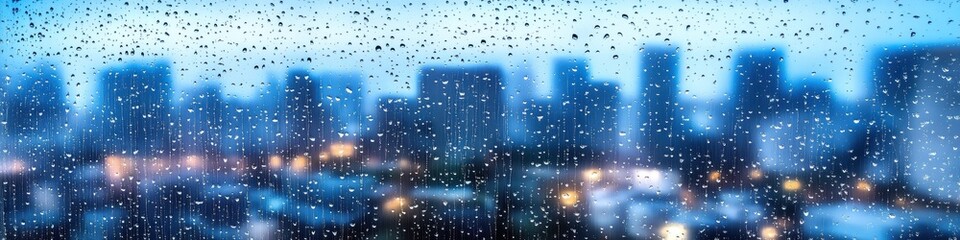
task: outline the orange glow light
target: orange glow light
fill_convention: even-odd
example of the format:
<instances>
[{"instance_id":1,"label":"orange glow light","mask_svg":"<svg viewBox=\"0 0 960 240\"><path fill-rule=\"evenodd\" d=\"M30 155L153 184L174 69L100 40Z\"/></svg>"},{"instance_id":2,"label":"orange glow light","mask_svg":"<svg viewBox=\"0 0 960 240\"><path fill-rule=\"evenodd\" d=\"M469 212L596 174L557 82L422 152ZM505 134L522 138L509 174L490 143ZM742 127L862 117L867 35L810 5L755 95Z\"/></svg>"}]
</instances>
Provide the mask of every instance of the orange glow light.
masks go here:
<instances>
[{"instance_id":1,"label":"orange glow light","mask_svg":"<svg viewBox=\"0 0 960 240\"><path fill-rule=\"evenodd\" d=\"M329 150L330 154L334 156L334 157L341 158L351 157L355 154L355 150L353 145L348 143L335 143L330 146Z\"/></svg>"},{"instance_id":2,"label":"orange glow light","mask_svg":"<svg viewBox=\"0 0 960 240\"><path fill-rule=\"evenodd\" d=\"M119 181L129 176L133 167L130 160L122 157L116 156L108 156L104 162L104 166L105 174L109 180L114 181Z\"/></svg>"},{"instance_id":3,"label":"orange glow light","mask_svg":"<svg viewBox=\"0 0 960 240\"><path fill-rule=\"evenodd\" d=\"M3 165L0 165L0 174L17 174L22 172L27 169L26 168L26 164L21 160L17 159L6 162L1 164Z\"/></svg>"},{"instance_id":4,"label":"orange glow light","mask_svg":"<svg viewBox=\"0 0 960 240\"><path fill-rule=\"evenodd\" d=\"M600 180L602 177L602 170L600 169L588 169L583 172L582 176L584 180L590 182L594 182Z\"/></svg>"},{"instance_id":5,"label":"orange glow light","mask_svg":"<svg viewBox=\"0 0 960 240\"><path fill-rule=\"evenodd\" d=\"M182 162L183 166L185 166L187 170L199 169L203 167L204 165L204 161L201 157L193 155L184 158Z\"/></svg>"},{"instance_id":6,"label":"orange glow light","mask_svg":"<svg viewBox=\"0 0 960 240\"><path fill-rule=\"evenodd\" d=\"M268 162L268 167L273 170L279 170L282 166L283 163L281 157L276 155L273 155L269 157Z\"/></svg>"},{"instance_id":7,"label":"orange glow light","mask_svg":"<svg viewBox=\"0 0 960 240\"><path fill-rule=\"evenodd\" d=\"M720 172L718 171L711 171L708 176L708 180L711 182L714 182L719 183L721 179L722 176Z\"/></svg>"},{"instance_id":8,"label":"orange glow light","mask_svg":"<svg viewBox=\"0 0 960 240\"><path fill-rule=\"evenodd\" d=\"M578 194L576 191L568 190L569 191L564 191L559 197L560 203L565 206L573 206L577 203L578 199Z\"/></svg>"},{"instance_id":9,"label":"orange glow light","mask_svg":"<svg viewBox=\"0 0 960 240\"><path fill-rule=\"evenodd\" d=\"M688 232L687 228L683 224L675 223L666 223L660 228L658 232L662 239L683 240L688 239Z\"/></svg>"},{"instance_id":10,"label":"orange glow light","mask_svg":"<svg viewBox=\"0 0 960 240\"><path fill-rule=\"evenodd\" d=\"M396 197L384 203L384 210L388 212L393 213L402 212L402 208L406 205L407 200L405 198L401 197Z\"/></svg>"},{"instance_id":11,"label":"orange glow light","mask_svg":"<svg viewBox=\"0 0 960 240\"><path fill-rule=\"evenodd\" d=\"M763 172L759 169L752 169L749 174L749 178L752 180L758 180L762 178L763 176Z\"/></svg>"},{"instance_id":12,"label":"orange glow light","mask_svg":"<svg viewBox=\"0 0 960 240\"><path fill-rule=\"evenodd\" d=\"M783 189L787 191L794 192L800 190L802 187L802 183L798 180L794 179L790 179L783 182Z\"/></svg>"},{"instance_id":13,"label":"orange glow light","mask_svg":"<svg viewBox=\"0 0 960 240\"><path fill-rule=\"evenodd\" d=\"M761 239L766 240L773 240L778 239L779 235L778 229L776 227L770 226L766 226L761 229Z\"/></svg>"},{"instance_id":14,"label":"orange glow light","mask_svg":"<svg viewBox=\"0 0 960 240\"><path fill-rule=\"evenodd\" d=\"M291 165L291 169L296 172L305 172L308 170L309 166L309 160L304 156L297 156L292 160Z\"/></svg>"},{"instance_id":15,"label":"orange glow light","mask_svg":"<svg viewBox=\"0 0 960 240\"><path fill-rule=\"evenodd\" d=\"M859 180L856 185L856 189L860 190L861 191L865 191L867 192L872 190L872 185L868 182L864 180Z\"/></svg>"}]
</instances>

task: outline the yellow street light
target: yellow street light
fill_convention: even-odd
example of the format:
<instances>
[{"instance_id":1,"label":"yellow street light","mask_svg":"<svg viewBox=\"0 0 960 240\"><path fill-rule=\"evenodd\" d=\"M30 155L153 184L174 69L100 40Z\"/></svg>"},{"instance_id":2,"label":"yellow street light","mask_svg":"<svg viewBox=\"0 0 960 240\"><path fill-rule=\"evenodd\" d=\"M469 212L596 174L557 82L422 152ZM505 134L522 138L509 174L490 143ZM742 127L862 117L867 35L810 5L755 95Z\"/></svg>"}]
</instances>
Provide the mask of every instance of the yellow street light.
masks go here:
<instances>
[{"instance_id":1,"label":"yellow street light","mask_svg":"<svg viewBox=\"0 0 960 240\"><path fill-rule=\"evenodd\" d=\"M708 175L708 179L710 182L714 182L719 183L721 179L722 175L720 171L711 171Z\"/></svg>"},{"instance_id":2,"label":"yellow street light","mask_svg":"<svg viewBox=\"0 0 960 240\"><path fill-rule=\"evenodd\" d=\"M339 158L343 158L352 157L355 153L355 149L353 145L354 144L344 143L334 143L329 147L329 151L332 156Z\"/></svg>"},{"instance_id":3,"label":"yellow street light","mask_svg":"<svg viewBox=\"0 0 960 240\"><path fill-rule=\"evenodd\" d=\"M384 210L385 211L391 213L402 213L403 211L403 207L407 205L407 201L408 200L403 197L395 197L385 202L383 206Z\"/></svg>"},{"instance_id":4,"label":"yellow street light","mask_svg":"<svg viewBox=\"0 0 960 240\"><path fill-rule=\"evenodd\" d=\"M761 229L761 239L764 240L774 240L778 239L779 235L779 232L777 228L773 226L766 226Z\"/></svg>"},{"instance_id":5,"label":"yellow street light","mask_svg":"<svg viewBox=\"0 0 960 240\"><path fill-rule=\"evenodd\" d=\"M802 184L799 180L793 179L788 179L783 182L783 189L787 191L794 192L799 190L802 188Z\"/></svg>"},{"instance_id":6,"label":"yellow street light","mask_svg":"<svg viewBox=\"0 0 960 240\"><path fill-rule=\"evenodd\" d=\"M758 180L762 178L763 176L763 171L758 168L754 168L756 169L752 169L749 173L749 178L752 180Z\"/></svg>"},{"instance_id":7,"label":"yellow street light","mask_svg":"<svg viewBox=\"0 0 960 240\"><path fill-rule=\"evenodd\" d=\"M598 169L591 169L585 170L582 174L583 179L588 182L592 182L599 181L602 177L602 170L597 168Z\"/></svg>"},{"instance_id":8,"label":"yellow street light","mask_svg":"<svg viewBox=\"0 0 960 240\"><path fill-rule=\"evenodd\" d=\"M276 155L271 155L268 160L268 167L272 170L278 170L282 168L283 162L281 157Z\"/></svg>"},{"instance_id":9,"label":"yellow street light","mask_svg":"<svg viewBox=\"0 0 960 240\"><path fill-rule=\"evenodd\" d=\"M309 160L307 157L303 156L297 156L292 160L291 165L291 169L295 172L305 172L309 170Z\"/></svg>"},{"instance_id":10,"label":"yellow street light","mask_svg":"<svg viewBox=\"0 0 960 240\"><path fill-rule=\"evenodd\" d=\"M872 189L872 185L870 182L863 180L859 180L856 185L856 189L860 191L867 192L871 191Z\"/></svg>"},{"instance_id":11,"label":"yellow street light","mask_svg":"<svg viewBox=\"0 0 960 240\"><path fill-rule=\"evenodd\" d=\"M669 223L669 222L660 227L658 233L662 239L679 240L684 240L689 238L688 235L689 234L687 228L683 224L677 223Z\"/></svg>"},{"instance_id":12,"label":"yellow street light","mask_svg":"<svg viewBox=\"0 0 960 240\"><path fill-rule=\"evenodd\" d=\"M577 192L572 190L569 190L562 192L559 197L560 203L564 206L574 206L577 202L579 197Z\"/></svg>"}]
</instances>

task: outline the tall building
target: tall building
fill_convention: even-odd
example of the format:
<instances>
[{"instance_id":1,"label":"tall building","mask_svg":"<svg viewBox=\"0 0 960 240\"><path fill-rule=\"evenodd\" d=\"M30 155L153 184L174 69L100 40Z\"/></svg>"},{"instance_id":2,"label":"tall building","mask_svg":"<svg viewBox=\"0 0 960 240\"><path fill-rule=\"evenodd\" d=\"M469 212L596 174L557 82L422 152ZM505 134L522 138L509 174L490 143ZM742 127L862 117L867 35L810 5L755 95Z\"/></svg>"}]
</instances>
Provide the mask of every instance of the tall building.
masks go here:
<instances>
[{"instance_id":1,"label":"tall building","mask_svg":"<svg viewBox=\"0 0 960 240\"><path fill-rule=\"evenodd\" d=\"M397 97L384 97L379 100L374 128L375 136L369 137L377 141L368 148L380 153L385 161L416 157L418 155L417 151L422 150L417 148L418 130L416 126L417 108L416 100Z\"/></svg>"},{"instance_id":2,"label":"tall building","mask_svg":"<svg viewBox=\"0 0 960 240\"><path fill-rule=\"evenodd\" d=\"M329 137L328 141L334 141L338 142L349 141L355 141L361 133L363 95L365 95L364 80L360 74L351 73L324 72L317 75L320 86L320 100L322 107L329 111L328 118L323 120L329 122L323 135Z\"/></svg>"},{"instance_id":3,"label":"tall building","mask_svg":"<svg viewBox=\"0 0 960 240\"><path fill-rule=\"evenodd\" d=\"M281 154L285 153L287 134L283 132L286 119L281 113L284 102L285 88L279 79L273 78L264 82L257 89L258 95L251 98L240 98L226 95L221 101L222 119L219 144L221 152L225 158L242 160L250 169L244 180L249 186L279 186L274 174L277 167L282 167L282 161L271 164L271 159L282 159Z\"/></svg>"},{"instance_id":4,"label":"tall building","mask_svg":"<svg viewBox=\"0 0 960 240\"><path fill-rule=\"evenodd\" d=\"M888 166L888 172L896 172L896 176L903 176L902 182L913 192L951 205L960 203L960 174L960 151L957 146L960 146L960 108L957 104L960 99L960 86L955 81L960 78L960 64L957 60L960 56L960 46L954 44L942 46L916 46L908 48L895 48L881 55L880 64L881 74L877 78L875 107L881 114L877 120L880 126L876 133L869 136L875 140L875 146L871 152L874 157L868 165L883 164Z\"/></svg>"},{"instance_id":5,"label":"tall building","mask_svg":"<svg viewBox=\"0 0 960 240\"><path fill-rule=\"evenodd\" d=\"M531 123L525 114L527 101L532 99L536 90L534 86L535 82L531 77L532 73L528 65L514 66L504 74L504 103L506 107L505 114L506 123L505 128L506 134L505 145L511 148L521 147L525 145L530 145L534 139L530 132L531 128Z\"/></svg>"},{"instance_id":6,"label":"tall building","mask_svg":"<svg viewBox=\"0 0 960 240\"><path fill-rule=\"evenodd\" d=\"M62 153L68 146L71 135L67 127L70 107L66 101L65 85L56 66L51 64L39 64L30 68L25 68L22 74L14 74L10 81L3 86L5 94L3 101L3 110L5 119L0 119L4 124L6 131L2 136L3 141L7 142L2 149L4 154L13 154L7 159L22 159L28 166L40 169L44 172L48 170L63 169Z\"/></svg>"},{"instance_id":7,"label":"tall building","mask_svg":"<svg viewBox=\"0 0 960 240\"><path fill-rule=\"evenodd\" d=\"M180 149L186 154L204 156L210 159L218 158L221 154L221 133L223 125L223 118L225 110L224 100L221 93L220 87L212 84L206 84L195 89L190 90L183 98L184 100L180 104L178 124L180 128Z\"/></svg>"},{"instance_id":8,"label":"tall building","mask_svg":"<svg viewBox=\"0 0 960 240\"><path fill-rule=\"evenodd\" d=\"M473 159L480 158L486 155L488 150L496 148L503 142L504 108L502 93L502 69L494 66L468 66L462 67L429 66L422 68L420 75L420 109L421 117L429 127L430 134L427 141L436 154L447 163L455 165Z\"/></svg>"},{"instance_id":9,"label":"tall building","mask_svg":"<svg viewBox=\"0 0 960 240\"><path fill-rule=\"evenodd\" d=\"M322 106L321 101L321 94L318 78L306 70L299 69L288 72L283 97L283 103L279 110L280 115L284 117L285 132L286 137L282 139L285 149L291 154L297 155L306 153L317 154L310 151L319 150L325 138L323 134L328 125L328 114Z\"/></svg>"},{"instance_id":10,"label":"tall building","mask_svg":"<svg viewBox=\"0 0 960 240\"><path fill-rule=\"evenodd\" d=\"M531 146L550 147L558 145L559 132L563 129L559 128L560 123L563 119L556 116L560 113L556 109L558 104L552 99L528 98L521 102L519 108L521 109L518 113L523 124L522 127L525 135L526 145Z\"/></svg>"},{"instance_id":11,"label":"tall building","mask_svg":"<svg viewBox=\"0 0 960 240\"><path fill-rule=\"evenodd\" d=\"M837 149L835 147L843 146L845 142L851 142L855 139L842 139L845 141L836 141L843 137L847 137L845 133L837 131L840 124L840 119L833 116L833 96L827 81L822 79L806 79L792 84L782 100L779 114L764 115L762 119L754 121L759 126L752 135L751 141L755 142L754 146L757 151L757 166L767 172L782 174L794 177L811 166L824 167L833 162L851 163L851 159L838 160L835 154L849 150L849 148ZM823 173L817 168L808 171Z\"/></svg>"},{"instance_id":12,"label":"tall building","mask_svg":"<svg viewBox=\"0 0 960 240\"><path fill-rule=\"evenodd\" d=\"M859 114L867 122L871 123L868 128L865 157L866 164L865 175L871 180L877 183L902 186L906 184L903 174L903 169L906 158L910 155L906 130L912 121L910 115L913 105L912 101L916 100L920 69L926 62L928 52L922 49L903 47L885 49L876 55L874 73L872 77L873 85L872 97L867 99L863 105L864 111Z\"/></svg>"},{"instance_id":13,"label":"tall building","mask_svg":"<svg viewBox=\"0 0 960 240\"><path fill-rule=\"evenodd\" d=\"M68 122L70 108L66 100L65 86L57 66L52 64L38 64L29 68L23 68L19 74L7 75L9 81L3 82L0 98L1 124L6 131L0 131L0 177L5 184L0 188L0 198L5 200L0 205L0 221L7 223L21 223L17 228L5 231L6 237L17 238L51 238L69 232L63 223L67 221L68 203L74 196L58 195L73 184L61 182L73 166L65 153L71 139L71 134Z\"/></svg>"},{"instance_id":14,"label":"tall building","mask_svg":"<svg viewBox=\"0 0 960 240\"><path fill-rule=\"evenodd\" d=\"M619 85L608 81L602 82L592 82L584 94L584 103L582 108L582 112L586 118L586 123L585 132L588 137L586 142L588 146L596 150L600 155L605 155L614 153L618 142L619 129L618 116L621 110L621 103L622 103Z\"/></svg>"},{"instance_id":15,"label":"tall building","mask_svg":"<svg viewBox=\"0 0 960 240\"><path fill-rule=\"evenodd\" d=\"M252 154L277 154L286 146L281 144L287 135L284 131L284 123L287 119L281 114L281 110L286 110L285 103L285 87L281 80L276 78L272 78L257 88L257 96L247 99L227 96L223 101L224 106L222 142L224 154L237 157Z\"/></svg>"},{"instance_id":16,"label":"tall building","mask_svg":"<svg viewBox=\"0 0 960 240\"><path fill-rule=\"evenodd\" d=\"M171 77L170 66L166 63L158 62L140 64L136 63L110 68L101 73L99 91L101 98L100 107L98 111L99 119L99 126L102 130L100 145L107 154L115 154L149 156L168 152L174 140L171 134Z\"/></svg>"},{"instance_id":17,"label":"tall building","mask_svg":"<svg viewBox=\"0 0 960 240\"><path fill-rule=\"evenodd\" d=\"M590 136L592 133L588 127L589 125L587 107L590 103L590 96L587 95L591 88L590 82L592 78L587 61L583 59L559 59L554 62L553 69L555 101L555 110L560 112L554 116L559 118L558 133L557 131L559 144L569 148L575 148L579 145L589 144Z\"/></svg>"},{"instance_id":18,"label":"tall building","mask_svg":"<svg viewBox=\"0 0 960 240\"><path fill-rule=\"evenodd\" d=\"M778 51L773 51L768 48L755 48L757 49L740 51L734 58L733 75L732 79L734 87L727 103L732 105L727 108L728 117L724 122L724 129L731 129L724 133L726 138L734 140L733 148L728 148L724 151L733 153L732 158L725 158L720 161L717 169L724 169L743 170L745 166L755 163L757 159L757 145L754 137L760 129L758 123L765 117L777 115L782 112L785 101L783 61L783 55Z\"/></svg>"},{"instance_id":19,"label":"tall building","mask_svg":"<svg viewBox=\"0 0 960 240\"><path fill-rule=\"evenodd\" d=\"M8 130L11 135L22 136L45 135L49 134L60 135L59 129L66 123L68 108L65 96L64 83L55 65L39 64L21 74L17 74L4 86L7 94L5 101L6 106Z\"/></svg>"},{"instance_id":20,"label":"tall building","mask_svg":"<svg viewBox=\"0 0 960 240\"><path fill-rule=\"evenodd\" d=\"M582 59L561 59L554 62L554 85L555 91L558 95L554 103L554 110L559 111L552 116L558 117L558 136L559 144L569 149L586 149L583 154L592 155L585 158L591 161L602 161L605 155L612 152L616 147L619 130L617 120L621 102L619 85L608 82L593 81L587 61Z\"/></svg>"},{"instance_id":21,"label":"tall building","mask_svg":"<svg viewBox=\"0 0 960 240\"><path fill-rule=\"evenodd\" d=\"M653 47L642 50L640 54L641 66L640 120L641 140L643 146L642 150L649 156L649 164L660 167L678 167L680 162L680 156L684 154L686 145L682 144L682 138L679 134L685 132L680 129L681 122L676 120L679 116L679 91L678 56L675 50L665 47Z\"/></svg>"},{"instance_id":22,"label":"tall building","mask_svg":"<svg viewBox=\"0 0 960 240\"><path fill-rule=\"evenodd\" d=\"M687 184L705 184L709 172L721 169L719 163L730 155L724 150L723 135L697 125L702 123L688 120L694 118L693 106L706 106L710 104L686 102L681 100L679 54L673 46L651 46L643 49L640 53L641 84L640 93L639 139L643 156L639 165L658 168L674 172Z\"/></svg>"}]
</instances>

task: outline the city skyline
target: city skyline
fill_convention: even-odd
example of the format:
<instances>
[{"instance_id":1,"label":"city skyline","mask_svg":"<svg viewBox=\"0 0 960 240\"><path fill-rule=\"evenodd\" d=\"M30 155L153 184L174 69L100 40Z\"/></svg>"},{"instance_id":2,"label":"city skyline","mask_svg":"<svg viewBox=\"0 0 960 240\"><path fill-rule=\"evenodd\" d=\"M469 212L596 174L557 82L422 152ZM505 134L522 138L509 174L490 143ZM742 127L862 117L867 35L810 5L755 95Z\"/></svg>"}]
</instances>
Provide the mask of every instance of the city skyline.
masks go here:
<instances>
[{"instance_id":1,"label":"city skyline","mask_svg":"<svg viewBox=\"0 0 960 240\"><path fill-rule=\"evenodd\" d=\"M293 0L271 1L163 0L37 1L0 1L0 239L523 239L761 239L960 239L960 72L960 4L952 0L796 1L580 1L576 0L418 1Z\"/></svg>"},{"instance_id":2,"label":"city skyline","mask_svg":"<svg viewBox=\"0 0 960 240\"><path fill-rule=\"evenodd\" d=\"M596 63L598 78L620 82L630 99L640 86L631 82L641 74L633 66L639 64L636 50L669 43L681 48L684 61L681 87L701 99L721 97L724 91L701 87L708 83L729 84L731 80L727 74L732 51L746 46L765 45L787 53L786 75L790 80L812 75L829 80L842 99L866 97L871 92L860 87L858 80L871 76L869 61L882 47L906 43L932 45L954 42L960 36L959 23L952 14L955 5L948 2L932 2L922 5L885 1L875 4L822 1L762 2L754 4L693 3L656 1L641 5L623 2L612 3L608 6L586 2L556 3L540 6L528 2L468 3L476 11L455 18L443 13L454 12L464 3L416 4L399 2L342 4L331 2L309 3L297 1L270 4L245 2L207 4L197 3L141 4L110 1L98 4L82 2L63 5L52 3L17 1L3 4L12 12L0 19L9 25L5 40L10 47L0 60L14 66L51 56L73 64L62 66L65 73L76 77L81 86L70 85L69 91L87 93L95 87L81 83L94 81L105 63L120 61L151 61L157 58L179 65L174 85L207 80L223 82L226 94L248 97L257 95L248 86L269 78L283 75L289 67L336 71L361 68L364 76L376 80L369 88L379 94L414 94L416 71L421 64L479 64L502 63L516 73L532 68L537 74L525 76L543 83L548 80L553 57L566 54L590 59ZM139 36L150 39L149 44L107 44L103 49L86 46L90 43L126 43L124 31L97 31L97 26L80 23L96 22L104 18L103 27L113 29L136 29ZM560 14L526 15L532 12L561 12L572 8L579 9L588 18L570 18ZM328 20L322 23L298 22L296 16L312 16L318 12L327 13ZM48 12L61 13L64 20L43 22L21 20L17 18L44 18ZM772 18L762 21L743 17L761 14L773 10ZM59 30L56 35L35 33L36 26ZM94 96L82 94L77 102L91 101ZM444 50L457 50L456 57L443 54ZM274 20L268 14L292 16ZM357 36L371 36L370 41L359 41ZM97 14L79 14L88 8ZM185 13L189 8L204 9Z\"/></svg>"},{"instance_id":3,"label":"city skyline","mask_svg":"<svg viewBox=\"0 0 960 240\"><path fill-rule=\"evenodd\" d=\"M255 84L257 98L232 97L223 83L201 81L177 87L178 64L167 60L118 62L99 71L93 98L89 107L77 107L75 94L66 89L80 83L48 61L28 67L31 71L10 75L0 91L0 179L4 180L0 213L0 235L16 238L307 238L316 237L431 238L454 236L477 239L610 237L615 238L752 238L855 237L868 238L960 236L957 176L955 117L960 43L936 45L901 44L879 49L861 86L872 93L856 101L843 100L829 80L818 76L789 77L789 50L764 46L745 47L730 53L729 90L721 99L691 99L683 86L684 57L682 48L666 44L637 51L637 98L627 98L622 83L601 77L591 58L567 56L552 58L548 96L529 80L515 77L541 74L509 71L503 64L421 64L413 75L416 95L372 95L370 78L355 70L331 71L295 68Z\"/></svg>"}]
</instances>

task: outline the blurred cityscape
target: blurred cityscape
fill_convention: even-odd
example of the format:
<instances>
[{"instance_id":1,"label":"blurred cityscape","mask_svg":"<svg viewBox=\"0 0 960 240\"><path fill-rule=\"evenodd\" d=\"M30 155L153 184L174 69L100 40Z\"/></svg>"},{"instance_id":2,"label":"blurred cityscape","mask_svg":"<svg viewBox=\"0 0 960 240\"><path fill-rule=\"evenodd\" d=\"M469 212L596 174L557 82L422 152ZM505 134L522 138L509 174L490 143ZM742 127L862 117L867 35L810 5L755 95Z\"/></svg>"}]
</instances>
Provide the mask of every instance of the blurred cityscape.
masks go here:
<instances>
[{"instance_id":1,"label":"blurred cityscape","mask_svg":"<svg viewBox=\"0 0 960 240\"><path fill-rule=\"evenodd\" d=\"M885 47L872 57L872 76L862 81L872 94L858 101L838 101L826 78L785 79L783 50L757 47L733 52L732 91L719 102L704 103L680 98L681 50L673 45L640 49L638 101L625 100L618 84L593 80L589 59L556 58L551 69L553 92L542 98L523 82L507 84L504 70L498 65L425 65L418 73L417 96L369 96L365 90L366 77L355 73L292 69L281 79L264 79L254 99L223 95L219 84L202 83L186 91L174 91L171 80L179 67L169 62L117 62L99 73L95 107L79 109L68 102L67 77L58 70L58 63L38 63L6 78L0 91L0 178L2 188L1 235L11 239L509 239L800 239L813 238L902 239L939 239L960 237L960 85L960 44ZM365 98L378 98L373 112L363 110Z\"/></svg>"}]
</instances>

